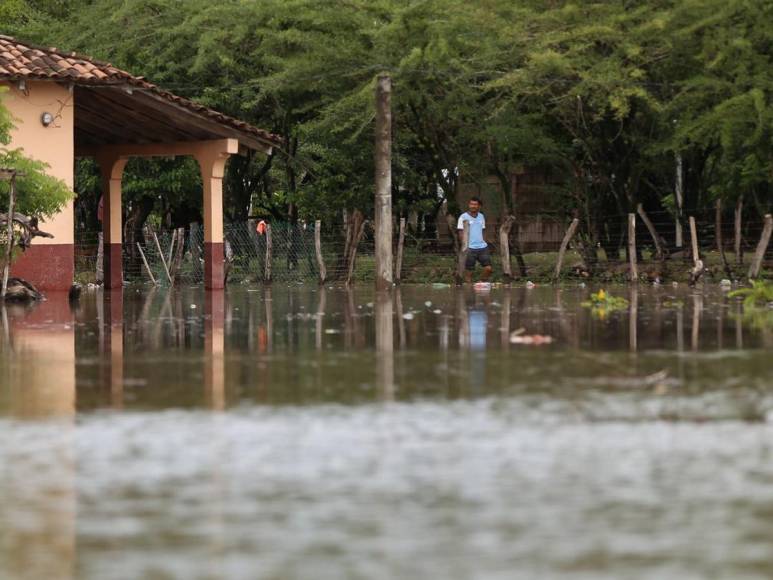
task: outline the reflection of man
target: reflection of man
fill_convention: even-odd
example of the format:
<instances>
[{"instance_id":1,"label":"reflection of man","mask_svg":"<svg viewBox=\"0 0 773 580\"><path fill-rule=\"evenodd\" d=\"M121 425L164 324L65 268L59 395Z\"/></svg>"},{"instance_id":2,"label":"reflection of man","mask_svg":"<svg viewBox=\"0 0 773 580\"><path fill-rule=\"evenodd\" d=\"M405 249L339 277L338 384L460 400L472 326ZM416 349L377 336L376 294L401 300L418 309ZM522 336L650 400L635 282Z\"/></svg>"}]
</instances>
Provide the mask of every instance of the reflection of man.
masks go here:
<instances>
[{"instance_id":1,"label":"reflection of man","mask_svg":"<svg viewBox=\"0 0 773 580\"><path fill-rule=\"evenodd\" d=\"M468 210L459 217L457 228L462 242L464 238L463 231L465 222L469 222L469 230L468 251L465 266L465 281L469 283L472 281L472 274L475 268L475 263L479 262L483 268L481 279L484 282L488 280L492 272L491 260L488 247L482 234L485 227L485 217L480 211L482 203L479 198L473 196L468 203Z\"/></svg>"}]
</instances>

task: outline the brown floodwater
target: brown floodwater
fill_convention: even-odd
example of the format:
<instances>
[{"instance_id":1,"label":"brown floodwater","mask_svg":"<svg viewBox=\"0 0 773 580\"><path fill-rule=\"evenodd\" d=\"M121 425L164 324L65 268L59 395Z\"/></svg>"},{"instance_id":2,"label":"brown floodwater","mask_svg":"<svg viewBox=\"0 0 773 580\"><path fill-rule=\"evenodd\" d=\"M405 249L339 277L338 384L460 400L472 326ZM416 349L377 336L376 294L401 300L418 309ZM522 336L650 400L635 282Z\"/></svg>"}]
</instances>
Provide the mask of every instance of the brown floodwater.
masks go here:
<instances>
[{"instance_id":1,"label":"brown floodwater","mask_svg":"<svg viewBox=\"0 0 773 580\"><path fill-rule=\"evenodd\" d=\"M236 287L208 295L200 288L85 292L74 306L57 294L33 308L13 307L3 311L0 341L0 579L183 578L766 578L773 575L773 461L773 318L769 310L753 315L718 288L611 288L630 303L617 312L597 312L583 306L591 288L495 288L489 292L415 285L379 295L369 287L275 286L271 288ZM551 335L554 342L537 346L510 343L510 334Z\"/></svg>"}]
</instances>

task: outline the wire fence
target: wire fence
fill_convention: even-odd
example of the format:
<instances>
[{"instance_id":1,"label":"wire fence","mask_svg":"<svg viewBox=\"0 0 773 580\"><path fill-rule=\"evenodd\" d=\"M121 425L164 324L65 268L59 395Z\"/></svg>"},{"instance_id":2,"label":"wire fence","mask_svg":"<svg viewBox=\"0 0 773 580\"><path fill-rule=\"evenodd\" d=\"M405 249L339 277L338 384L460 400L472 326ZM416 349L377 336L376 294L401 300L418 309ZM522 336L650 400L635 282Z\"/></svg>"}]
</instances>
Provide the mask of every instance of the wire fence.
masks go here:
<instances>
[{"instance_id":1,"label":"wire fence","mask_svg":"<svg viewBox=\"0 0 773 580\"><path fill-rule=\"evenodd\" d=\"M224 225L226 274L228 284L281 283L302 283L319 280L319 266L315 242L315 225L311 223L271 223L270 234L257 232L254 221ZM152 279L161 284L168 283L168 275L181 284L199 284L204 278L204 239L201 224L193 223L186 228L172 231L154 231L147 226L136 239L123 243L123 271L126 282L148 282ZM457 255L452 233L446 224L439 222L433 231L406 230L402 261L402 280L409 282L452 282L457 265ZM509 237L513 273L519 274L516 252L521 248L528 276L546 277L555 266L556 223L562 236L570 220L554 215L543 215L537 219L523 220ZM723 215L721 228L717 231L715 215L696 215L696 233L700 253L718 253L718 231L729 263L738 268L735 251L738 245L742 260L756 249L764 224L762 217L743 217L738 244L733 214ZM592 222L590 230L585 224L570 245L569 258L563 263L568 271L576 270L583 257L576 251L581 243L592 243L599 262L625 262L627 242L627 215L611 214ZM346 226L332 225L320 229L320 249L327 281L345 281L349 275L351 248L347 248ZM647 217L669 255L689 257L692 238L688 219L682 222L682 247L677 244L677 228L672 213L650 212ZM76 277L83 282L96 281L99 268L99 232L78 232L75 256ZM365 225L357 246L350 277L355 281L373 280L375 273L373 229ZM636 236L638 258L645 262L654 258L655 245L651 234L641 217L637 215ZM486 235L494 255L496 267L500 266L498 223L492 219ZM773 248L768 246L765 258L768 265L773 257ZM552 229L541 230L545 223ZM395 245L398 238L395 224Z\"/></svg>"}]
</instances>

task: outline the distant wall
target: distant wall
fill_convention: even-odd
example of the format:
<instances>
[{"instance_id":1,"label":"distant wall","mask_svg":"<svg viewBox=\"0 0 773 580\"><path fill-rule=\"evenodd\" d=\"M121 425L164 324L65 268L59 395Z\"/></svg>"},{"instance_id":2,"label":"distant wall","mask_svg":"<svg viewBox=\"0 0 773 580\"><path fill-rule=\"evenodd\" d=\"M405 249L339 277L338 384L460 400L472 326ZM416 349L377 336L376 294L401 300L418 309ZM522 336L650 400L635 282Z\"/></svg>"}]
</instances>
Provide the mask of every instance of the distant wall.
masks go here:
<instances>
[{"instance_id":1,"label":"distant wall","mask_svg":"<svg viewBox=\"0 0 773 580\"><path fill-rule=\"evenodd\" d=\"M551 205L552 191L557 185L556 177L544 171L527 169L513 172L511 176L512 190L509 194L515 206L519 224L518 239L522 250L526 252L557 250L560 246L566 225L559 217L558 207ZM498 230L502 221L503 207L500 181L492 176L478 182L462 181L456 200L460 210L464 211L470 198L474 196L480 197L483 202L482 210L486 218L487 228L484 236L489 243L498 244ZM441 239L449 239L448 229L441 217L438 221L438 232Z\"/></svg>"},{"instance_id":2,"label":"distant wall","mask_svg":"<svg viewBox=\"0 0 773 580\"><path fill-rule=\"evenodd\" d=\"M16 127L12 133L11 148L22 148L27 156L46 163L50 166L48 173L63 180L71 189L74 185L74 96L66 87L54 82L34 81L27 83L24 91L15 84L0 83L10 89L2 95L4 103L13 116ZM73 243L74 237L73 204L71 200L57 216L40 224L41 229L54 235L53 239L35 238L31 248L18 258L13 267L11 274L25 278L42 289L66 289L72 284L74 269ZM53 114L55 119L51 125L44 127L40 120L44 111Z\"/></svg>"}]
</instances>

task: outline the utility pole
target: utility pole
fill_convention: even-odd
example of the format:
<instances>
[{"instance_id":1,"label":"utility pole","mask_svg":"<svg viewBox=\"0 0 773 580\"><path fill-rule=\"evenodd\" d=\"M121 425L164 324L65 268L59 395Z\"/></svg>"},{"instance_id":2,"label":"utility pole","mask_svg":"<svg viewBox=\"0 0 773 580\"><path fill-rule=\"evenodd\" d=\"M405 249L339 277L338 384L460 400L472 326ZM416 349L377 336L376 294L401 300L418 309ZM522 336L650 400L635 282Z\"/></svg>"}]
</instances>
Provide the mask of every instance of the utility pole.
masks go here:
<instances>
[{"instance_id":1,"label":"utility pole","mask_svg":"<svg viewBox=\"0 0 773 580\"><path fill-rule=\"evenodd\" d=\"M391 77L385 74L378 77L376 87L375 170L375 234L376 286L377 290L389 289L393 284L392 213L391 182Z\"/></svg>"}]
</instances>

